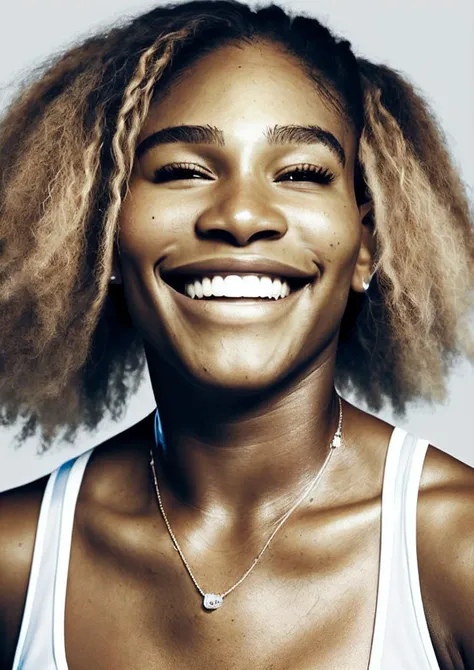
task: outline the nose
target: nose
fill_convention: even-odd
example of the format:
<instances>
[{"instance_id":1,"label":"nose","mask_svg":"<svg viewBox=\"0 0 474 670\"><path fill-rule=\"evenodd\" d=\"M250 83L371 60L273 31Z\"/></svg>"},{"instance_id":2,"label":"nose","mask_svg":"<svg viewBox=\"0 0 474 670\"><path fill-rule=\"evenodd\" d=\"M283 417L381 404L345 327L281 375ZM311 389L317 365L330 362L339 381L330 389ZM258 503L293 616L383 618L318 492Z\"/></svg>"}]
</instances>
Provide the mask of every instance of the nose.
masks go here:
<instances>
[{"instance_id":1,"label":"nose","mask_svg":"<svg viewBox=\"0 0 474 670\"><path fill-rule=\"evenodd\" d=\"M223 241L236 246L246 246L257 240L264 239L278 239L284 236L288 228L285 216L272 203L268 193L258 193L254 182L245 186L227 188L215 204L205 209L200 216L196 224L196 232L200 238Z\"/></svg>"}]
</instances>

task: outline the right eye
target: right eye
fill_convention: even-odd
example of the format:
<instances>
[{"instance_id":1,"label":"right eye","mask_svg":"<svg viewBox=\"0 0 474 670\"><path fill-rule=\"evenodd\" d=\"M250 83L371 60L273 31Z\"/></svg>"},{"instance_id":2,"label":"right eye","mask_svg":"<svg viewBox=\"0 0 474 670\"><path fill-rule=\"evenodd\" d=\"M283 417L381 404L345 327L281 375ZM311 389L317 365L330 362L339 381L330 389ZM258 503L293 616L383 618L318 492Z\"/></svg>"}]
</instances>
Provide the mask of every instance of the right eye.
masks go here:
<instances>
[{"instance_id":1,"label":"right eye","mask_svg":"<svg viewBox=\"0 0 474 670\"><path fill-rule=\"evenodd\" d=\"M153 181L155 183L163 183L167 181L183 180L192 179L191 175L199 175L202 177L208 177L208 175L197 166L191 163L173 163L165 166L155 171Z\"/></svg>"}]
</instances>

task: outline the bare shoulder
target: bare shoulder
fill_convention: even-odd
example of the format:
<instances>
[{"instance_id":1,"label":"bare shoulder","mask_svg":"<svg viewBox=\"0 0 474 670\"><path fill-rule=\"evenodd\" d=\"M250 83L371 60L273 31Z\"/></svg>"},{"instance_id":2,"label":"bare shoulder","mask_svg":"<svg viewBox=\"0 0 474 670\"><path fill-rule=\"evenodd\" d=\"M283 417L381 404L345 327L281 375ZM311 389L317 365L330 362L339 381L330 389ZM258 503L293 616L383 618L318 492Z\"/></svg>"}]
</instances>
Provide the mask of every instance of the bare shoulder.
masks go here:
<instances>
[{"instance_id":1,"label":"bare shoulder","mask_svg":"<svg viewBox=\"0 0 474 670\"><path fill-rule=\"evenodd\" d=\"M446 661L454 662L455 667L474 668L474 638L472 634L474 617L474 469L430 444L427 451L421 479L417 516L418 520L417 547L422 595L432 636L435 640L438 651Z\"/></svg>"},{"instance_id":2,"label":"bare shoulder","mask_svg":"<svg viewBox=\"0 0 474 670\"><path fill-rule=\"evenodd\" d=\"M37 526L41 504L48 477L47 476L26 485L0 494L0 668L11 667L22 618L32 559Z\"/></svg>"}]
</instances>

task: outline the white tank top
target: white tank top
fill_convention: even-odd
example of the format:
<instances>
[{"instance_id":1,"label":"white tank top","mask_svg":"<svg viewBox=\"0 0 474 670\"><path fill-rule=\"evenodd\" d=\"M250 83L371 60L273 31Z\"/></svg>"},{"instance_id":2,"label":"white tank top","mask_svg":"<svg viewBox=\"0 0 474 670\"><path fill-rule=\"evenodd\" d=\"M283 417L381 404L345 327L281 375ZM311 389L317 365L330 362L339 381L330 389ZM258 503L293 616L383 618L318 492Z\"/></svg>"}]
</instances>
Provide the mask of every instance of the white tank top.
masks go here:
<instances>
[{"instance_id":1,"label":"white tank top","mask_svg":"<svg viewBox=\"0 0 474 670\"><path fill-rule=\"evenodd\" d=\"M431 640L423 607L419 578L416 548L416 514L419 485L428 442L417 438L397 426L392 433L385 461L382 496L380 560L375 622L368 670L440 670ZM93 449L65 463L51 474L45 490L40 512L26 600L22 623L12 670L68 670L65 649L64 622L67 577L76 500L87 463Z\"/></svg>"}]
</instances>

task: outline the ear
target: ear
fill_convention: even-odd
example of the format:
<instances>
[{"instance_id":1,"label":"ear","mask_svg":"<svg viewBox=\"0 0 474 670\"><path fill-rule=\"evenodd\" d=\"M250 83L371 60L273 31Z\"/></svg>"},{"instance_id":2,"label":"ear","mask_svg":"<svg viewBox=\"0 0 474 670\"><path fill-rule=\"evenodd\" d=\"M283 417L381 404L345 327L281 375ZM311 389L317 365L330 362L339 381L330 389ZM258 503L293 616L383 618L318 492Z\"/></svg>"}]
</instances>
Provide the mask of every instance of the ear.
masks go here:
<instances>
[{"instance_id":1,"label":"ear","mask_svg":"<svg viewBox=\"0 0 474 670\"><path fill-rule=\"evenodd\" d=\"M364 293L363 282L370 281L375 254L376 247L373 227L370 222L364 221L368 214L372 212L373 206L372 200L359 205L359 211L361 226L362 227L360 248L351 283L351 287L355 292Z\"/></svg>"}]
</instances>

